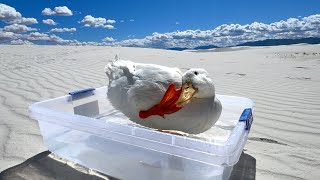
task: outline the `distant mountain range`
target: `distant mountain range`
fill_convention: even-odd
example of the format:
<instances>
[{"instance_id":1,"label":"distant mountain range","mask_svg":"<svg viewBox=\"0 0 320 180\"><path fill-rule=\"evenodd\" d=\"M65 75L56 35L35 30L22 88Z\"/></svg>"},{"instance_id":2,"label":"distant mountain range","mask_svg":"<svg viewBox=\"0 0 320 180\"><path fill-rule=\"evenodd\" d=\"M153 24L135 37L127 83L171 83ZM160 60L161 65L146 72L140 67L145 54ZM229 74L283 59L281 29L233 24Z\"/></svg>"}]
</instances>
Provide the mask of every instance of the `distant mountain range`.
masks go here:
<instances>
[{"instance_id":1,"label":"distant mountain range","mask_svg":"<svg viewBox=\"0 0 320 180\"><path fill-rule=\"evenodd\" d=\"M209 49L216 48L220 48L218 46L212 45L208 45L206 46L199 46L192 49L196 50Z\"/></svg>"},{"instance_id":2,"label":"distant mountain range","mask_svg":"<svg viewBox=\"0 0 320 180\"><path fill-rule=\"evenodd\" d=\"M172 48L168 48L168 50L174 50L179 51L188 50L190 48L185 48L176 47Z\"/></svg>"},{"instance_id":3,"label":"distant mountain range","mask_svg":"<svg viewBox=\"0 0 320 180\"><path fill-rule=\"evenodd\" d=\"M218 46L212 45L208 45L206 46L200 46L193 48L184 48L176 47L167 49L170 50L174 50L178 51L189 50L201 50L205 49L220 48Z\"/></svg>"},{"instance_id":4,"label":"distant mountain range","mask_svg":"<svg viewBox=\"0 0 320 180\"><path fill-rule=\"evenodd\" d=\"M302 43L311 44L320 44L320 38L314 37L308 37L310 38L292 39L265 39L267 40L248 42L236 45L237 46L270 46L285 45L298 44ZM169 48L169 50L175 50L179 51L188 50L200 50L216 48L220 48L220 47L213 45L209 45L205 46L200 46L193 48L179 48L181 47L173 48Z\"/></svg>"},{"instance_id":5,"label":"distant mountain range","mask_svg":"<svg viewBox=\"0 0 320 180\"><path fill-rule=\"evenodd\" d=\"M285 45L298 44L302 43L311 44L320 44L320 38L312 37L308 38L294 39L268 39L260 41L248 42L237 45L235 46L268 46Z\"/></svg>"}]
</instances>

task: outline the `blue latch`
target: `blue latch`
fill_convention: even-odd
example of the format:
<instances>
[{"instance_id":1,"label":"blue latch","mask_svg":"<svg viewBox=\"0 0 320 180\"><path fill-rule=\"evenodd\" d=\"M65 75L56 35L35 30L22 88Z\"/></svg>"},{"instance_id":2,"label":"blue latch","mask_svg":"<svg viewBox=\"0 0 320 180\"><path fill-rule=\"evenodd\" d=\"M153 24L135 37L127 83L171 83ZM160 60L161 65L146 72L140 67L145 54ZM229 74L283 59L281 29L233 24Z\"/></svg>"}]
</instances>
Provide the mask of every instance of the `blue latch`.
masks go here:
<instances>
[{"instance_id":1,"label":"blue latch","mask_svg":"<svg viewBox=\"0 0 320 180\"><path fill-rule=\"evenodd\" d=\"M245 108L241 115L239 121L245 121L246 125L246 129L245 127L246 130L250 130L253 119L252 113L252 109L251 108L247 108L246 110Z\"/></svg>"},{"instance_id":2,"label":"blue latch","mask_svg":"<svg viewBox=\"0 0 320 180\"><path fill-rule=\"evenodd\" d=\"M84 89L80 90L71 92L68 94L71 95L73 101L74 100L75 100L87 97L94 94L93 91L96 89L94 88L86 88L88 89Z\"/></svg>"}]
</instances>

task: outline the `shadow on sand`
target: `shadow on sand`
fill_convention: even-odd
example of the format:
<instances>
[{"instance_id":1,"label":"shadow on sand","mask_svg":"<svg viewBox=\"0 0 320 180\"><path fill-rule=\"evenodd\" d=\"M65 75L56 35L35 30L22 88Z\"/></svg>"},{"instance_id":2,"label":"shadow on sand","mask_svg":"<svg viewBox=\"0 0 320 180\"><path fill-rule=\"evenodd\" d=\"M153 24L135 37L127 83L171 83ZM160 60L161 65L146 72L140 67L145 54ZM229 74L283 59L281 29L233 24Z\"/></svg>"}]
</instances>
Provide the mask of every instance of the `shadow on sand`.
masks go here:
<instances>
[{"instance_id":1,"label":"shadow on sand","mask_svg":"<svg viewBox=\"0 0 320 180\"><path fill-rule=\"evenodd\" d=\"M250 155L243 152L242 153L238 162L235 166L234 164L233 170L229 179L230 180L255 180L256 174L256 159Z\"/></svg>"},{"instance_id":2,"label":"shadow on sand","mask_svg":"<svg viewBox=\"0 0 320 180\"><path fill-rule=\"evenodd\" d=\"M73 168L63 162L58 161L53 159L49 157L50 153L49 151L45 151L35 156L16 166L10 168L0 173L0 180L21 180L42 179L46 180L47 179L79 180L104 180L105 175L97 173L93 174L88 174L85 172L85 168L79 168L83 170L79 170L78 168ZM255 158L247 154L242 153L239 161L234 167L229 180L254 180L256 172L256 162ZM115 180L117 179L112 177L106 176L111 180Z\"/></svg>"}]
</instances>

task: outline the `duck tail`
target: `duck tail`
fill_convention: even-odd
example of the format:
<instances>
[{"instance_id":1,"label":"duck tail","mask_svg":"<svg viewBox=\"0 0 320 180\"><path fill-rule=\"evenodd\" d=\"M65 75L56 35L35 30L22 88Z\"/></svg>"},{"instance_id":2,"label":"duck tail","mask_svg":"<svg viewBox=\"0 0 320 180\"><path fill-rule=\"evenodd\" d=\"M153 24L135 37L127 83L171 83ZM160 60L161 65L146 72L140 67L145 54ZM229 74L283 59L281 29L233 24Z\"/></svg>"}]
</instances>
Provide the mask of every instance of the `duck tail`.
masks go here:
<instances>
[{"instance_id":1,"label":"duck tail","mask_svg":"<svg viewBox=\"0 0 320 180\"><path fill-rule=\"evenodd\" d=\"M125 61L121 60L117 59L119 60L109 62L106 66L105 68L105 72L108 78L109 82L109 84L108 85L109 87L113 80L116 80L122 77L126 77L128 81L129 84L133 84L133 79L135 68L135 67L134 63L130 61ZM115 57L118 58L118 56Z\"/></svg>"}]
</instances>

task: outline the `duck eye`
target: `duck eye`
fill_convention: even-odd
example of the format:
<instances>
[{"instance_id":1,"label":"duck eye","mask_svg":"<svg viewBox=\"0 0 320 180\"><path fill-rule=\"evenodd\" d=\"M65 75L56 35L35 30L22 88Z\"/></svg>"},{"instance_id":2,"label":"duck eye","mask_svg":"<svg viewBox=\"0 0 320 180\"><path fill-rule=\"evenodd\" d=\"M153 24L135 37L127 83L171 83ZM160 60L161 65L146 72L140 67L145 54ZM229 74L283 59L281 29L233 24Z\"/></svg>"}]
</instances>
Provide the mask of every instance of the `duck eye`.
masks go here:
<instances>
[{"instance_id":1,"label":"duck eye","mask_svg":"<svg viewBox=\"0 0 320 180\"><path fill-rule=\"evenodd\" d=\"M196 71L193 73L196 75L198 75L198 72Z\"/></svg>"}]
</instances>

